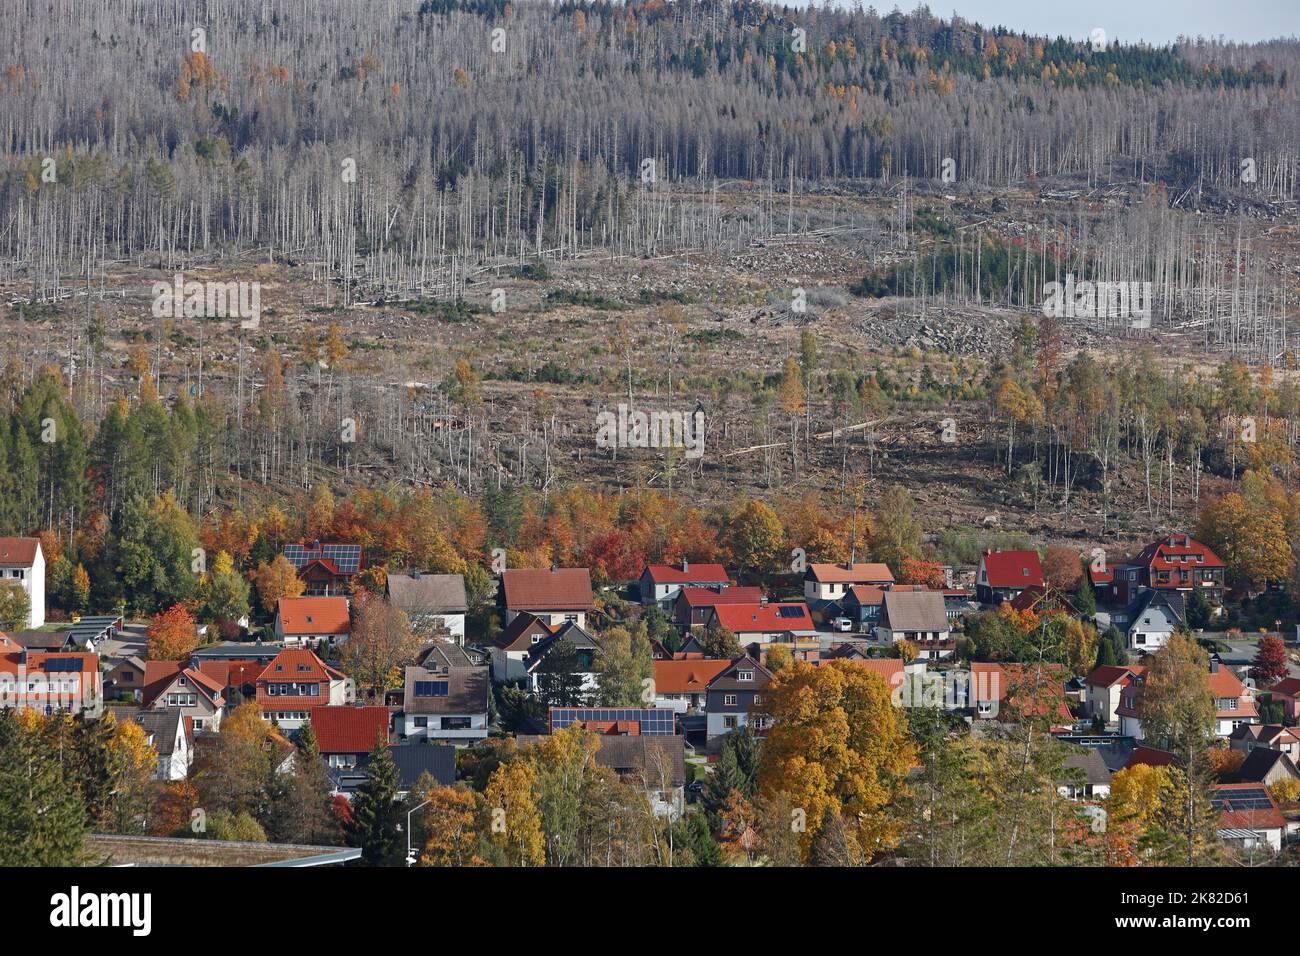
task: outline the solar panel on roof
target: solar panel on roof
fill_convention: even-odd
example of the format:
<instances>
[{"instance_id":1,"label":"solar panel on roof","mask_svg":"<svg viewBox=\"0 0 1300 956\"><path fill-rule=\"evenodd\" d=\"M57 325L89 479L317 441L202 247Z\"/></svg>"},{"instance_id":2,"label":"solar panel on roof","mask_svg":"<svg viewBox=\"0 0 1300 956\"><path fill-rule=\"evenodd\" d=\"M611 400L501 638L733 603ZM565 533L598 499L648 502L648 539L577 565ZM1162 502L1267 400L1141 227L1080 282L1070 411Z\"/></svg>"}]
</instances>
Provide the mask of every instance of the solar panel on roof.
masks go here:
<instances>
[{"instance_id":1,"label":"solar panel on roof","mask_svg":"<svg viewBox=\"0 0 1300 956\"><path fill-rule=\"evenodd\" d=\"M781 606L779 609L780 616L786 618L799 618L803 617L803 611L802 607L796 606Z\"/></svg>"},{"instance_id":2,"label":"solar panel on roof","mask_svg":"<svg viewBox=\"0 0 1300 956\"><path fill-rule=\"evenodd\" d=\"M1212 798L1212 802L1216 809L1230 808L1238 811L1268 809L1273 806L1264 788L1252 788L1217 794Z\"/></svg>"},{"instance_id":3,"label":"solar panel on roof","mask_svg":"<svg viewBox=\"0 0 1300 956\"><path fill-rule=\"evenodd\" d=\"M81 671L81 664L80 660L73 658L55 658L45 660L44 668L47 673L58 673L63 672L73 673Z\"/></svg>"},{"instance_id":4,"label":"solar panel on roof","mask_svg":"<svg viewBox=\"0 0 1300 956\"><path fill-rule=\"evenodd\" d=\"M353 573L358 572L361 558L361 546L354 544L323 544L320 549L310 549L301 544L288 544L284 546L283 554L298 570L310 561L323 558L333 562L341 573Z\"/></svg>"}]
</instances>

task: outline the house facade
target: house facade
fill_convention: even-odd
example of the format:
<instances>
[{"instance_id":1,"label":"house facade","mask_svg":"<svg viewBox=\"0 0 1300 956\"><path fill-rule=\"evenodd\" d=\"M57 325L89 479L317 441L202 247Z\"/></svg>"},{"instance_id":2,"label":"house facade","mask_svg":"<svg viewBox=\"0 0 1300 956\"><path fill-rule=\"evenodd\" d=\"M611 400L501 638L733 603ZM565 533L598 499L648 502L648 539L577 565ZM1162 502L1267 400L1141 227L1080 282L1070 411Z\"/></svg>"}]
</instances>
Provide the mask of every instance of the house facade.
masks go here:
<instances>
[{"instance_id":1,"label":"house facade","mask_svg":"<svg viewBox=\"0 0 1300 956\"><path fill-rule=\"evenodd\" d=\"M1175 591L1147 590L1140 591L1139 597L1126 614L1126 640L1129 650L1141 653L1152 653L1165 645L1179 627L1185 626L1186 616L1183 595Z\"/></svg>"},{"instance_id":2,"label":"house facade","mask_svg":"<svg viewBox=\"0 0 1300 956\"><path fill-rule=\"evenodd\" d=\"M325 596L315 597L280 597L275 622L275 637L286 647L311 647L317 649L327 646L335 646L346 641L350 634L350 611L348 598L340 596Z\"/></svg>"},{"instance_id":3,"label":"house facade","mask_svg":"<svg viewBox=\"0 0 1300 956\"><path fill-rule=\"evenodd\" d=\"M352 704L355 699L355 683L346 675L322 661L314 652L306 648L286 648L267 665L255 682L256 700L262 708L265 719L274 721L281 730L290 732L298 730L309 720L311 711L320 706Z\"/></svg>"},{"instance_id":4,"label":"house facade","mask_svg":"<svg viewBox=\"0 0 1300 956\"><path fill-rule=\"evenodd\" d=\"M498 601L504 612L504 621L508 626L520 613L529 613L553 628L569 621L587 627L587 616L595 609L589 570L585 568L553 568L549 570L520 569L502 571Z\"/></svg>"},{"instance_id":5,"label":"house facade","mask_svg":"<svg viewBox=\"0 0 1300 956\"><path fill-rule=\"evenodd\" d=\"M154 710L142 710L130 718L140 725L145 733L148 744L153 747L158 756L158 765L154 777L161 781L175 781L187 778L194 758L194 745L192 729L183 712L178 708L164 708Z\"/></svg>"},{"instance_id":6,"label":"house facade","mask_svg":"<svg viewBox=\"0 0 1300 956\"><path fill-rule=\"evenodd\" d=\"M1033 550L986 550L981 557L976 576L976 598L981 604L994 605L1014 598L1028 586L1042 587L1044 582L1039 554Z\"/></svg>"},{"instance_id":7,"label":"house facade","mask_svg":"<svg viewBox=\"0 0 1300 956\"><path fill-rule=\"evenodd\" d=\"M647 565L639 579L642 606L658 605L663 611L671 613L677 599L683 588L709 588L726 589L730 583L730 578L724 566L714 563L693 564L684 559L680 568L668 565Z\"/></svg>"},{"instance_id":8,"label":"house facade","mask_svg":"<svg viewBox=\"0 0 1300 956\"><path fill-rule=\"evenodd\" d=\"M465 667L433 668L412 666L406 668L403 695L403 707L399 726L404 739L421 739L459 745L467 745L481 741L488 736L488 698L491 691L491 680L488 667Z\"/></svg>"},{"instance_id":9,"label":"house facade","mask_svg":"<svg viewBox=\"0 0 1300 956\"><path fill-rule=\"evenodd\" d=\"M832 601L840 601L852 586L859 585L886 587L893 584L894 578L887 565L880 563L863 563L850 561L841 563L814 563L809 565L804 576L804 588L805 600L810 603Z\"/></svg>"},{"instance_id":10,"label":"house facade","mask_svg":"<svg viewBox=\"0 0 1300 956\"><path fill-rule=\"evenodd\" d=\"M354 768L380 743L388 744L391 715L389 708L384 706L351 706L325 705L312 708L309 719L322 757L329 768L341 770Z\"/></svg>"},{"instance_id":11,"label":"house facade","mask_svg":"<svg viewBox=\"0 0 1300 956\"><path fill-rule=\"evenodd\" d=\"M942 591L891 591L884 592L882 609L876 631L877 638L886 642L909 641L917 646L919 658L935 660L950 656L954 651L950 624Z\"/></svg>"},{"instance_id":12,"label":"house facade","mask_svg":"<svg viewBox=\"0 0 1300 956\"><path fill-rule=\"evenodd\" d=\"M30 629L41 628L45 622L45 575L46 565L39 539L22 537L0 537L0 585L21 587L28 597L30 607L25 626Z\"/></svg>"},{"instance_id":13,"label":"house facade","mask_svg":"<svg viewBox=\"0 0 1300 956\"><path fill-rule=\"evenodd\" d=\"M721 604L758 604L764 600L764 591L761 587L729 586L724 588L718 587L705 588L691 587L682 587L673 606L676 623L681 627L688 630L693 627L704 626L713 608Z\"/></svg>"},{"instance_id":14,"label":"house facade","mask_svg":"<svg viewBox=\"0 0 1300 956\"><path fill-rule=\"evenodd\" d=\"M763 713L763 694L772 674L757 661L747 655L732 662L709 682L706 695L706 736L709 752L716 752L725 734L749 725L759 732L766 731L771 719Z\"/></svg>"},{"instance_id":15,"label":"house facade","mask_svg":"<svg viewBox=\"0 0 1300 956\"><path fill-rule=\"evenodd\" d=\"M731 662L724 660L687 659L683 660L659 660L654 662L654 678L655 706L670 709L679 714L701 713L706 711L709 685L712 680L731 666Z\"/></svg>"},{"instance_id":16,"label":"house facade","mask_svg":"<svg viewBox=\"0 0 1300 956\"><path fill-rule=\"evenodd\" d=\"M386 587L390 603L406 613L416 633L422 636L444 636L463 646L465 638L465 622L468 608L464 577L459 574L430 574L416 570L408 573L388 575Z\"/></svg>"},{"instance_id":17,"label":"house facade","mask_svg":"<svg viewBox=\"0 0 1300 956\"><path fill-rule=\"evenodd\" d=\"M498 683L512 682L526 680L528 676L527 660L533 648L550 639L556 633L544 620L528 612L522 612L514 618L496 638L490 650L492 677Z\"/></svg>"},{"instance_id":18,"label":"house facade","mask_svg":"<svg viewBox=\"0 0 1300 956\"><path fill-rule=\"evenodd\" d=\"M313 541L308 543L294 543L284 545L283 555L294 565L299 577L304 583L306 596L320 596L343 595L350 593L352 580L364 566L364 557L361 545Z\"/></svg>"},{"instance_id":19,"label":"house facade","mask_svg":"<svg viewBox=\"0 0 1300 956\"><path fill-rule=\"evenodd\" d=\"M195 731L219 731L226 701L224 685L187 661L146 661L144 707L150 710L178 709L190 722Z\"/></svg>"},{"instance_id":20,"label":"house facade","mask_svg":"<svg viewBox=\"0 0 1300 956\"><path fill-rule=\"evenodd\" d=\"M706 620L706 628L724 628L734 633L742 647L752 644L763 644L784 639L788 636L816 636L817 632L808 608L803 602L778 602L751 604L720 604L715 606Z\"/></svg>"}]
</instances>

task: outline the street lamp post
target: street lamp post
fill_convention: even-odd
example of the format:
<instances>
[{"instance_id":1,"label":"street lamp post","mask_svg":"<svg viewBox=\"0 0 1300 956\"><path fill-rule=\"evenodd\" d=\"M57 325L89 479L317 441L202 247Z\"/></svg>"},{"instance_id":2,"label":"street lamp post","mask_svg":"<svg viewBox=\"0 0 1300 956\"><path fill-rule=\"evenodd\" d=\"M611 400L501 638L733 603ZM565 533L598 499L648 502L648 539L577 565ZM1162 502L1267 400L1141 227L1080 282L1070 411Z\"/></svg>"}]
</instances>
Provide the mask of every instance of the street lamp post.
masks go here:
<instances>
[{"instance_id":1,"label":"street lamp post","mask_svg":"<svg viewBox=\"0 0 1300 956\"><path fill-rule=\"evenodd\" d=\"M411 809L407 815L407 825L406 829L407 847L406 862L408 867L413 866L416 860L411 843L412 815L418 810L431 803L431 799L427 799Z\"/></svg>"}]
</instances>

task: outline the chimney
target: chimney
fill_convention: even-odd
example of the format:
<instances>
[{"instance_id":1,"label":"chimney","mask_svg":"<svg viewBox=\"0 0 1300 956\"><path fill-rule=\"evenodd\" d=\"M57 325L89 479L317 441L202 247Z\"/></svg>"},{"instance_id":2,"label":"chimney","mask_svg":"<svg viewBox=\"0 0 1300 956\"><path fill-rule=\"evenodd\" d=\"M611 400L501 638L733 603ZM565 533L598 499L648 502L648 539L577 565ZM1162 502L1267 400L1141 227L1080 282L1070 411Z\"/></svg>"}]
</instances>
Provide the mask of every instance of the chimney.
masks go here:
<instances>
[{"instance_id":1,"label":"chimney","mask_svg":"<svg viewBox=\"0 0 1300 956\"><path fill-rule=\"evenodd\" d=\"M311 542L311 550L320 550L321 546L320 540L316 539Z\"/></svg>"},{"instance_id":2,"label":"chimney","mask_svg":"<svg viewBox=\"0 0 1300 956\"><path fill-rule=\"evenodd\" d=\"M852 572L855 562L851 559L844 563L844 569L848 571Z\"/></svg>"},{"instance_id":3,"label":"chimney","mask_svg":"<svg viewBox=\"0 0 1300 956\"><path fill-rule=\"evenodd\" d=\"M419 580L421 577L422 572L418 569L414 569L410 574L412 579Z\"/></svg>"},{"instance_id":4,"label":"chimney","mask_svg":"<svg viewBox=\"0 0 1300 956\"><path fill-rule=\"evenodd\" d=\"M684 556L682 562L682 569L683 573L689 572L689 561Z\"/></svg>"},{"instance_id":5,"label":"chimney","mask_svg":"<svg viewBox=\"0 0 1300 956\"><path fill-rule=\"evenodd\" d=\"M557 570L557 564L553 563L550 569L552 573L556 572Z\"/></svg>"},{"instance_id":6,"label":"chimney","mask_svg":"<svg viewBox=\"0 0 1300 956\"><path fill-rule=\"evenodd\" d=\"M1210 665L1210 673L1214 674L1219 672L1220 666L1220 662L1216 660L1211 660Z\"/></svg>"}]
</instances>

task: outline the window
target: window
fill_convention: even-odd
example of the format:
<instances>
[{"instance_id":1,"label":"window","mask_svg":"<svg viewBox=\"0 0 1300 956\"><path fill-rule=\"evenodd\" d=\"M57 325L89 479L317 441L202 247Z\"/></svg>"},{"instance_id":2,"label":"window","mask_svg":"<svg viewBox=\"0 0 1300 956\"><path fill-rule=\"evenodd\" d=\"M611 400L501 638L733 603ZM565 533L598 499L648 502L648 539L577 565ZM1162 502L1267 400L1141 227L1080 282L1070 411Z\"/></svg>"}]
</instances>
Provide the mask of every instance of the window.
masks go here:
<instances>
[{"instance_id":1,"label":"window","mask_svg":"<svg viewBox=\"0 0 1300 956\"><path fill-rule=\"evenodd\" d=\"M417 728L426 728L428 724L428 718L424 716L418 716L414 718L414 726Z\"/></svg>"},{"instance_id":2,"label":"window","mask_svg":"<svg viewBox=\"0 0 1300 956\"><path fill-rule=\"evenodd\" d=\"M537 644L541 642L543 638L541 635L533 635L531 640L533 644Z\"/></svg>"},{"instance_id":3,"label":"window","mask_svg":"<svg viewBox=\"0 0 1300 956\"><path fill-rule=\"evenodd\" d=\"M578 619L578 614L566 614L564 618L565 622L570 623L577 623Z\"/></svg>"},{"instance_id":4,"label":"window","mask_svg":"<svg viewBox=\"0 0 1300 956\"><path fill-rule=\"evenodd\" d=\"M444 697L448 696L449 682L445 680L439 681L415 681L415 697Z\"/></svg>"},{"instance_id":5,"label":"window","mask_svg":"<svg viewBox=\"0 0 1300 956\"><path fill-rule=\"evenodd\" d=\"M738 724L738 718L733 715L724 717L724 728L728 730L737 728Z\"/></svg>"},{"instance_id":6,"label":"window","mask_svg":"<svg viewBox=\"0 0 1300 956\"><path fill-rule=\"evenodd\" d=\"M737 694L724 694L724 706L736 706L737 702Z\"/></svg>"},{"instance_id":7,"label":"window","mask_svg":"<svg viewBox=\"0 0 1300 956\"><path fill-rule=\"evenodd\" d=\"M737 679L740 681L752 681L754 673L755 672L747 670L737 671Z\"/></svg>"},{"instance_id":8,"label":"window","mask_svg":"<svg viewBox=\"0 0 1300 956\"><path fill-rule=\"evenodd\" d=\"M442 719L442 729L447 730L459 730L470 729L471 725L471 717L446 717Z\"/></svg>"},{"instance_id":9,"label":"window","mask_svg":"<svg viewBox=\"0 0 1300 956\"><path fill-rule=\"evenodd\" d=\"M755 694L753 698L753 703L756 707L761 704L761 695Z\"/></svg>"}]
</instances>

